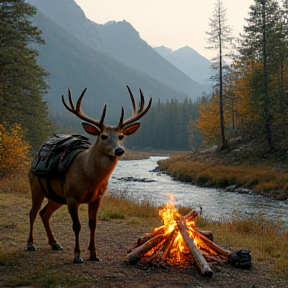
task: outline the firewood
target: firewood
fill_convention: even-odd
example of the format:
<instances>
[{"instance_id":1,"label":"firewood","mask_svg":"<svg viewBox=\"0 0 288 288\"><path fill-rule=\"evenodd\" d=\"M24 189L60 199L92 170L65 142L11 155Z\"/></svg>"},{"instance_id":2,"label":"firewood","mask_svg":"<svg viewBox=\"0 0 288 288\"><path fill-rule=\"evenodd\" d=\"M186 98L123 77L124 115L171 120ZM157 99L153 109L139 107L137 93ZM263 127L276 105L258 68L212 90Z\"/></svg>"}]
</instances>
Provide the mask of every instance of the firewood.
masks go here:
<instances>
[{"instance_id":1,"label":"firewood","mask_svg":"<svg viewBox=\"0 0 288 288\"><path fill-rule=\"evenodd\" d=\"M189 212L189 213L182 217L181 218L182 221L187 221L185 222L194 221L194 219L196 223L198 215L197 211L193 210Z\"/></svg>"},{"instance_id":2,"label":"firewood","mask_svg":"<svg viewBox=\"0 0 288 288\"><path fill-rule=\"evenodd\" d=\"M163 234L165 230L165 226L163 226L165 225L161 226L156 230L154 232L154 230L150 233L148 233L142 237L140 238L138 238L137 242L136 247L140 246L157 235L159 234Z\"/></svg>"},{"instance_id":3,"label":"firewood","mask_svg":"<svg viewBox=\"0 0 288 288\"><path fill-rule=\"evenodd\" d=\"M174 241L175 239L175 228L170 234L170 235L166 241L165 246L165 248L161 258L163 262L167 257L168 257Z\"/></svg>"},{"instance_id":4,"label":"firewood","mask_svg":"<svg viewBox=\"0 0 288 288\"><path fill-rule=\"evenodd\" d=\"M192 229L194 235L200 238L206 245L217 253L225 257L226 260L228 260L228 257L231 252L222 248L209 239L198 231L196 230L198 229L190 228L191 229Z\"/></svg>"},{"instance_id":5,"label":"firewood","mask_svg":"<svg viewBox=\"0 0 288 288\"><path fill-rule=\"evenodd\" d=\"M213 276L213 272L209 266L207 262L201 252L197 247L194 242L194 241L189 235L187 231L188 229L185 223L181 221L178 221L177 224L178 227L184 240L190 251L202 275L207 277L211 277Z\"/></svg>"},{"instance_id":6,"label":"firewood","mask_svg":"<svg viewBox=\"0 0 288 288\"><path fill-rule=\"evenodd\" d=\"M212 241L213 241L213 235L211 231L207 231L194 228L194 229L207 238Z\"/></svg>"},{"instance_id":7,"label":"firewood","mask_svg":"<svg viewBox=\"0 0 288 288\"><path fill-rule=\"evenodd\" d=\"M152 248L158 244L162 241L163 241L163 234L158 234L151 239L147 241L143 244L142 245L137 247L125 257L124 262L128 263L133 264L139 261L141 257L141 255L147 252Z\"/></svg>"}]
</instances>

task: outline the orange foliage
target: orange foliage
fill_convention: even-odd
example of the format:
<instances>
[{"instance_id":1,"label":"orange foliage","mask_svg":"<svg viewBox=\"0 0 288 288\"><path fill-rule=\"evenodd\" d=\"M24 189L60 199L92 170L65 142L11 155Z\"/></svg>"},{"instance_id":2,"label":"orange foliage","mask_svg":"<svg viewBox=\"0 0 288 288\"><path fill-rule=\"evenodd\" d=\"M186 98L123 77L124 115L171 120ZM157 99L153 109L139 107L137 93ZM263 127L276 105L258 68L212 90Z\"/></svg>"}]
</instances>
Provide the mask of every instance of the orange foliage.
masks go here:
<instances>
[{"instance_id":1,"label":"orange foliage","mask_svg":"<svg viewBox=\"0 0 288 288\"><path fill-rule=\"evenodd\" d=\"M199 111L200 117L197 121L197 128L201 131L204 136L204 141L211 143L219 142L220 136L220 123L219 108L219 104L214 102L208 102L206 103L202 103L199 107Z\"/></svg>"},{"instance_id":2,"label":"orange foliage","mask_svg":"<svg viewBox=\"0 0 288 288\"><path fill-rule=\"evenodd\" d=\"M24 134L23 130L19 124L15 124L10 127L10 133L6 130L3 124L0 124L0 178L6 177L10 176L27 168L29 164L28 159L28 154L30 147L29 143L23 140Z\"/></svg>"}]
</instances>

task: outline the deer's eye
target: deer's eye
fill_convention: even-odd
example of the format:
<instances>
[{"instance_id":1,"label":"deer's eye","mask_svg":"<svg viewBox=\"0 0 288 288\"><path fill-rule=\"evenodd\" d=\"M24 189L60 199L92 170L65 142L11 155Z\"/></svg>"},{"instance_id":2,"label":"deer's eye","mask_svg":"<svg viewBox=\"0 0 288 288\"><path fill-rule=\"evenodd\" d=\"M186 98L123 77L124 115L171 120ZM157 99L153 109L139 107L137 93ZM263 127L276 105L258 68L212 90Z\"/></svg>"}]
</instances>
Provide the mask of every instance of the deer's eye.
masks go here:
<instances>
[{"instance_id":1,"label":"deer's eye","mask_svg":"<svg viewBox=\"0 0 288 288\"><path fill-rule=\"evenodd\" d=\"M123 140L124 136L125 135L121 135L117 138L119 138L119 140Z\"/></svg>"},{"instance_id":2,"label":"deer's eye","mask_svg":"<svg viewBox=\"0 0 288 288\"><path fill-rule=\"evenodd\" d=\"M103 134L102 136L101 134L101 139L103 140L107 140L108 138L108 136L107 136Z\"/></svg>"}]
</instances>

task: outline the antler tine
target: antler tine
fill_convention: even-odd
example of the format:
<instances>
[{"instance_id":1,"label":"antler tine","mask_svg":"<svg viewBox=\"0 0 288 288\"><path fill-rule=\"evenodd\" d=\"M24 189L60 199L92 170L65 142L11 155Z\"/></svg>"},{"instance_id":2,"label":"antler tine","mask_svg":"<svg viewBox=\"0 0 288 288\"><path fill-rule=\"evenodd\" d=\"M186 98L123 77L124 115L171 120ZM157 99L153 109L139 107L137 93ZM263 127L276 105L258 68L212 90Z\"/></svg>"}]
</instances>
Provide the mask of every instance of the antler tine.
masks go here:
<instances>
[{"instance_id":1,"label":"antler tine","mask_svg":"<svg viewBox=\"0 0 288 288\"><path fill-rule=\"evenodd\" d=\"M143 109L145 102L144 96L142 90L140 89L139 88L140 92L141 99L140 106L138 111L139 113L142 109L143 111Z\"/></svg>"},{"instance_id":2,"label":"antler tine","mask_svg":"<svg viewBox=\"0 0 288 288\"><path fill-rule=\"evenodd\" d=\"M124 116L124 109L122 106L122 110L120 120L118 126L118 127L122 128L138 120L146 114L150 108L152 103L152 98L150 98L149 102L145 110L143 110L145 102L144 96L140 88L140 95L141 99L138 112L137 109L137 105L136 105L134 97L128 85L127 84L127 88L129 92L132 103L133 108L133 112L132 117L131 117L123 122Z\"/></svg>"},{"instance_id":3,"label":"antler tine","mask_svg":"<svg viewBox=\"0 0 288 288\"><path fill-rule=\"evenodd\" d=\"M81 94L77 102L76 107L76 112L80 113L80 114L84 115L81 109L81 103L87 89L87 87L86 87ZM71 99L70 103L72 103L71 107L73 104L73 109L75 110L72 100L71 96L71 92L70 94L69 92L69 100ZM70 90L68 91L70 92Z\"/></svg>"},{"instance_id":4,"label":"antler tine","mask_svg":"<svg viewBox=\"0 0 288 288\"><path fill-rule=\"evenodd\" d=\"M133 94L128 85L127 84L127 88L129 92L133 107L133 113L136 113L137 109L137 107Z\"/></svg>"},{"instance_id":5,"label":"antler tine","mask_svg":"<svg viewBox=\"0 0 288 288\"><path fill-rule=\"evenodd\" d=\"M101 118L99 123L102 127L104 124L103 125L104 122L104 117L105 119L107 105L105 103L105 106L104 106Z\"/></svg>"},{"instance_id":6,"label":"antler tine","mask_svg":"<svg viewBox=\"0 0 288 288\"><path fill-rule=\"evenodd\" d=\"M81 119L88 122L93 124L102 129L104 124L103 124L106 112L106 104L104 107L100 122L89 117L85 115L82 111L81 107L81 103L87 89L87 88L84 89L79 98L76 105L76 110L72 99L72 98L70 89L68 87L68 97L70 105L70 107L67 105L64 99L64 95L62 95L62 102L66 109L77 116Z\"/></svg>"},{"instance_id":7,"label":"antler tine","mask_svg":"<svg viewBox=\"0 0 288 288\"><path fill-rule=\"evenodd\" d=\"M124 115L124 109L122 106L121 113L119 124L120 125L117 125L121 127L123 125Z\"/></svg>"}]
</instances>

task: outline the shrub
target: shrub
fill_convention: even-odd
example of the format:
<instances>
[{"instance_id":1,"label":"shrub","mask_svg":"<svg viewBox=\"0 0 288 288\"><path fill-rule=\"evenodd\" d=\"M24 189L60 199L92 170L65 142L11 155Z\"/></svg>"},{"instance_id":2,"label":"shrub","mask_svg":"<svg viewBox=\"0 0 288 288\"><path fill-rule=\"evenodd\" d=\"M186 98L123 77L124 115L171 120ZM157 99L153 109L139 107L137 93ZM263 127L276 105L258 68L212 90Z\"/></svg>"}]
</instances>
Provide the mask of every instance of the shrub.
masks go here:
<instances>
[{"instance_id":1,"label":"shrub","mask_svg":"<svg viewBox=\"0 0 288 288\"><path fill-rule=\"evenodd\" d=\"M23 140L24 132L19 124L15 124L10 127L10 131L6 130L3 124L0 124L0 178L12 176L12 175L25 170L28 166L28 158L29 160L28 154L30 146L27 142Z\"/></svg>"}]
</instances>

